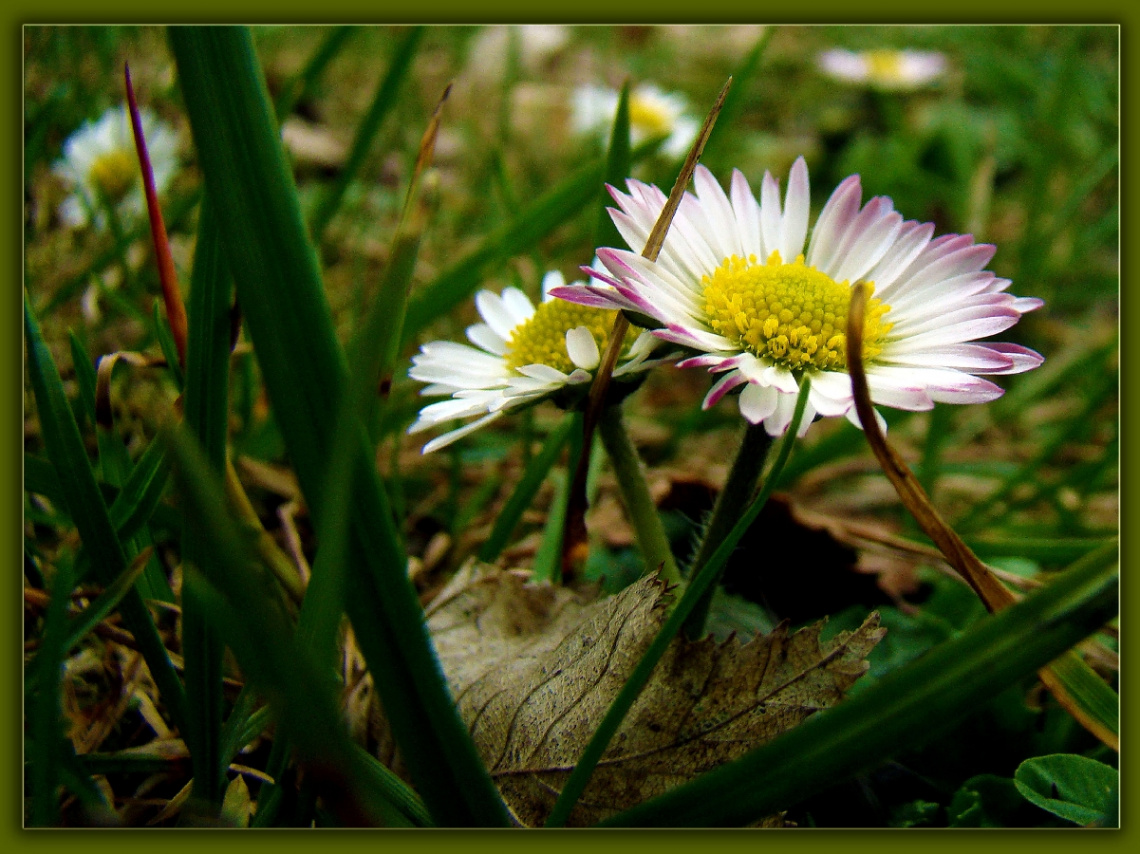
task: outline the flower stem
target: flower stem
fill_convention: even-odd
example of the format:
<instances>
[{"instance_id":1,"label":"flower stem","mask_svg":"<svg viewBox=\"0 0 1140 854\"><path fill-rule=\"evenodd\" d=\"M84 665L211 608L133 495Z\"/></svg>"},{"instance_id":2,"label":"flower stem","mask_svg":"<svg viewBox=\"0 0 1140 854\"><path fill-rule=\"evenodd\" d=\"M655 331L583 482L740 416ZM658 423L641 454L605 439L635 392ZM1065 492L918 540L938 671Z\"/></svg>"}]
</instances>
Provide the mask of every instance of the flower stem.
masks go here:
<instances>
[{"instance_id":1,"label":"flower stem","mask_svg":"<svg viewBox=\"0 0 1140 854\"><path fill-rule=\"evenodd\" d=\"M724 487L718 495L700 544L689 568L689 578L695 577L733 527L743 509L747 507L754 493L773 441L761 423L747 427ZM703 633L715 587L715 582L696 605L684 628L689 639L696 639Z\"/></svg>"},{"instance_id":2,"label":"flower stem","mask_svg":"<svg viewBox=\"0 0 1140 854\"><path fill-rule=\"evenodd\" d=\"M598 425L600 437L614 469L626 509L637 536L637 540L649 572L659 568L662 579L674 585L681 582L680 572L672 554L668 540L649 490L638 454L624 427L621 405L614 405L603 409Z\"/></svg>"}]
</instances>

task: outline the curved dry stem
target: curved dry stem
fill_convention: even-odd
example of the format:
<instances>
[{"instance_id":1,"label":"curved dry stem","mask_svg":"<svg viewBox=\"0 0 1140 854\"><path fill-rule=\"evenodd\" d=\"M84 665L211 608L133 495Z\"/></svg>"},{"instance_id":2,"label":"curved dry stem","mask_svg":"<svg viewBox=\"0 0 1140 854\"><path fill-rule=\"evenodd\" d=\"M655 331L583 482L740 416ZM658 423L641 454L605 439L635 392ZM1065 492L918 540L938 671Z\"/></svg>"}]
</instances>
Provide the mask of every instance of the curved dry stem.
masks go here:
<instances>
[{"instance_id":1,"label":"curved dry stem","mask_svg":"<svg viewBox=\"0 0 1140 854\"><path fill-rule=\"evenodd\" d=\"M948 562L974 590L991 613L1013 605L1020 597L1003 585L993 573L943 520L909 467L887 442L874 415L862 355L864 312L868 291L866 283L858 282L853 288L848 317L847 340L847 363L852 383L855 406L866 437L881 466L903 503ZM1060 704L1084 727L1109 747L1119 751L1119 735L1092 712L1070 688L1074 670L1088 667L1072 651L1052 665L1041 669L1038 675Z\"/></svg>"},{"instance_id":2,"label":"curved dry stem","mask_svg":"<svg viewBox=\"0 0 1140 854\"><path fill-rule=\"evenodd\" d=\"M670 226L733 82L729 77L708 114L681 169L664 207L648 237L641 255L651 261L657 259ZM588 555L588 544L585 523L587 505L586 488L589 454L584 452L577 466L571 488L564 531L562 561L564 578L571 577ZM607 389L630 323L623 313L618 312L608 343L590 388L585 412L583 449L589 449L605 401Z\"/></svg>"}]
</instances>

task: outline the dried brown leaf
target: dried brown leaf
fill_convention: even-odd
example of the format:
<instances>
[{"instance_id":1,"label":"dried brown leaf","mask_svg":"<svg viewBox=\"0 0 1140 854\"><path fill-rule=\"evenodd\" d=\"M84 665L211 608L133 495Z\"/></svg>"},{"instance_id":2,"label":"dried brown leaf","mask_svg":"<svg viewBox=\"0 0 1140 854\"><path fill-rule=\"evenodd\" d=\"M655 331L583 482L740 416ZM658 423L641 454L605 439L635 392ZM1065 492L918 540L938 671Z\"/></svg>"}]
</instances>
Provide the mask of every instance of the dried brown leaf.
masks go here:
<instances>
[{"instance_id":1,"label":"dried brown leaf","mask_svg":"<svg viewBox=\"0 0 1140 854\"><path fill-rule=\"evenodd\" d=\"M646 578L611 597L593 600L567 589L527 583L523 574L467 568L436 602L428 622L445 672L480 753L519 823L531 826L541 824L592 733L664 621L666 598L661 582ZM860 628L821 645L822 622L790 634L787 625L747 641L675 641L615 736L568 823L589 825L685 782L778 736L816 711L833 705L867 668L866 656L884 632L873 613Z\"/></svg>"}]
</instances>

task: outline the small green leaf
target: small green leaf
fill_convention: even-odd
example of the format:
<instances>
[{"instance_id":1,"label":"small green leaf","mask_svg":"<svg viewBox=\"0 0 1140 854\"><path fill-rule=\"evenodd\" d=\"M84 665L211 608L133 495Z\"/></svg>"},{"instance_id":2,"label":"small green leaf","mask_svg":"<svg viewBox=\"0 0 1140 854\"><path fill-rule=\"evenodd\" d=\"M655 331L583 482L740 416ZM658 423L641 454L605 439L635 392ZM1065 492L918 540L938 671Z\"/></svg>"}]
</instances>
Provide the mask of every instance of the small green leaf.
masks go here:
<instances>
[{"instance_id":1,"label":"small green leaf","mask_svg":"<svg viewBox=\"0 0 1140 854\"><path fill-rule=\"evenodd\" d=\"M1080 825L1100 824L1113 809L1110 802L1118 783L1118 770L1093 759L1074 754L1055 754L1026 760L1018 768L1014 777L1014 785L1026 800L1062 818Z\"/></svg>"},{"instance_id":2,"label":"small green leaf","mask_svg":"<svg viewBox=\"0 0 1140 854\"><path fill-rule=\"evenodd\" d=\"M1015 815L1018 811L1028 809L1023 798L1019 795L1012 779L989 774L984 774L969 778L955 794L947 810L949 827L1007 827L1020 826Z\"/></svg>"},{"instance_id":3,"label":"small green leaf","mask_svg":"<svg viewBox=\"0 0 1140 854\"><path fill-rule=\"evenodd\" d=\"M889 824L892 827L906 828L913 827L931 827L940 825L940 815L942 807L939 803L922 800L915 800L892 809Z\"/></svg>"}]
</instances>

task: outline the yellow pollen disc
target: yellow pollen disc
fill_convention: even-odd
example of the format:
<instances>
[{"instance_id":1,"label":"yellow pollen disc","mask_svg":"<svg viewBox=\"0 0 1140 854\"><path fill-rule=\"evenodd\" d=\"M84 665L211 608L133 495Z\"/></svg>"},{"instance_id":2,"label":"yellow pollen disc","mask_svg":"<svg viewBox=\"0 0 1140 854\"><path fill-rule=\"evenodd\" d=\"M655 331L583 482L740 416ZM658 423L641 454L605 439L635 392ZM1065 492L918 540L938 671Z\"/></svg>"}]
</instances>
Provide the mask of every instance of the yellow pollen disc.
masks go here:
<instances>
[{"instance_id":1,"label":"yellow pollen disc","mask_svg":"<svg viewBox=\"0 0 1140 854\"><path fill-rule=\"evenodd\" d=\"M840 371L846 368L846 328L851 289L847 281L838 282L813 267L806 266L802 254L791 264L783 263L778 252L774 252L763 265L752 255L746 260L735 256L729 257L709 276L702 277L707 322L714 331L757 356L792 371ZM893 324L882 322L890 307L872 296L866 306L863 357L869 361L881 352L883 340Z\"/></svg>"},{"instance_id":2,"label":"yellow pollen disc","mask_svg":"<svg viewBox=\"0 0 1140 854\"><path fill-rule=\"evenodd\" d=\"M641 129L647 136L656 136L669 134L672 130L672 120L669 114L659 106L642 98L631 95L629 105L631 126Z\"/></svg>"},{"instance_id":3,"label":"yellow pollen disc","mask_svg":"<svg viewBox=\"0 0 1140 854\"><path fill-rule=\"evenodd\" d=\"M899 81L902 75L902 60L900 52L888 50L872 50L865 54L869 67L869 76L874 80L889 83Z\"/></svg>"},{"instance_id":4,"label":"yellow pollen disc","mask_svg":"<svg viewBox=\"0 0 1140 854\"><path fill-rule=\"evenodd\" d=\"M117 149L99 156L92 165L89 172L90 182L109 199L114 200L120 199L138 178L138 169L136 161L129 151L122 149Z\"/></svg>"},{"instance_id":5,"label":"yellow pollen disc","mask_svg":"<svg viewBox=\"0 0 1140 854\"><path fill-rule=\"evenodd\" d=\"M598 344L600 354L605 352L617 312L580 305L562 300L553 299L540 304L531 318L513 329L507 345L506 364L512 369L531 364L544 364L568 374L576 368L568 355L565 338L568 331L579 326L586 326ZM626 335L621 354L625 355L641 331L631 327Z\"/></svg>"}]
</instances>

